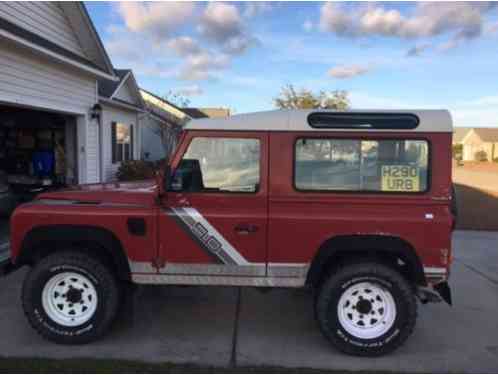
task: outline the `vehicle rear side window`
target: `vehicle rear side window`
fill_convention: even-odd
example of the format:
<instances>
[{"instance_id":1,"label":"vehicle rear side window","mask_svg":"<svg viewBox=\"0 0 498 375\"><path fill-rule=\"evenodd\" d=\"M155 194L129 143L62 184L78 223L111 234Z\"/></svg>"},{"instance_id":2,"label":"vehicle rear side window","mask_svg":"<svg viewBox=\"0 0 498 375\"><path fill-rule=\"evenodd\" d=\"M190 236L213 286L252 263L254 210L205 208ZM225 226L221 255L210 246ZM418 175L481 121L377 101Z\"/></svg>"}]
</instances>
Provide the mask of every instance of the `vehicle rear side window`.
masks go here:
<instances>
[{"instance_id":1,"label":"vehicle rear side window","mask_svg":"<svg viewBox=\"0 0 498 375\"><path fill-rule=\"evenodd\" d=\"M295 147L295 165L294 182L297 190L319 191L393 192L414 193L427 191L428 187L429 143L424 140L371 140L349 139L321 139L312 138L297 140Z\"/></svg>"},{"instance_id":2,"label":"vehicle rear side window","mask_svg":"<svg viewBox=\"0 0 498 375\"><path fill-rule=\"evenodd\" d=\"M200 137L196 137L191 142L179 165L172 180L171 189L175 191L202 192L240 192L253 193L259 191L260 177L260 141L256 139Z\"/></svg>"}]
</instances>

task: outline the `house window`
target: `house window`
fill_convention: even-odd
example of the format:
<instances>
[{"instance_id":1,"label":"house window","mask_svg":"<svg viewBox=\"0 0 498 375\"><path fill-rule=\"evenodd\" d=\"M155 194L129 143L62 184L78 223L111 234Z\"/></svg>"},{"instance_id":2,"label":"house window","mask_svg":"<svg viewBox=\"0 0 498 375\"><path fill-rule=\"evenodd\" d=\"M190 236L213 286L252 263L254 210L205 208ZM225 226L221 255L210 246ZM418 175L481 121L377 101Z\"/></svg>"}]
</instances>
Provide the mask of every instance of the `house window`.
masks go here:
<instances>
[{"instance_id":1,"label":"house window","mask_svg":"<svg viewBox=\"0 0 498 375\"><path fill-rule=\"evenodd\" d=\"M112 162L117 163L129 160L133 160L133 125L126 124L113 122L112 125L112 134L111 138L112 142Z\"/></svg>"},{"instance_id":2,"label":"house window","mask_svg":"<svg viewBox=\"0 0 498 375\"><path fill-rule=\"evenodd\" d=\"M428 173L429 147L428 142L423 140L372 140L350 139L299 139L295 146L295 161L294 172L295 186L298 190L319 191L392 192L412 193L423 192L428 189Z\"/></svg>"}]
</instances>

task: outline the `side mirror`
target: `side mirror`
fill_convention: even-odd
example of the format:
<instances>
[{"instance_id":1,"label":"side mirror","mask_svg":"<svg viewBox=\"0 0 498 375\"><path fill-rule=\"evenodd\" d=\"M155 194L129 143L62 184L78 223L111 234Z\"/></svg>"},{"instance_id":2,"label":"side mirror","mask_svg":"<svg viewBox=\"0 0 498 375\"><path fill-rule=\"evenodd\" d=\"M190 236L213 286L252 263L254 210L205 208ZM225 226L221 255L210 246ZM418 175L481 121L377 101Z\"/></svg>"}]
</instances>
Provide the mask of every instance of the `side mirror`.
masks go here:
<instances>
[{"instance_id":1,"label":"side mirror","mask_svg":"<svg viewBox=\"0 0 498 375\"><path fill-rule=\"evenodd\" d=\"M169 165L163 169L156 172L155 177L158 193L160 197L165 195L169 188L170 181L171 169Z\"/></svg>"},{"instance_id":2,"label":"side mirror","mask_svg":"<svg viewBox=\"0 0 498 375\"><path fill-rule=\"evenodd\" d=\"M170 190L171 180L171 169L170 165L168 165L164 168L163 175L163 182L162 180L163 191L166 192L169 190Z\"/></svg>"}]
</instances>

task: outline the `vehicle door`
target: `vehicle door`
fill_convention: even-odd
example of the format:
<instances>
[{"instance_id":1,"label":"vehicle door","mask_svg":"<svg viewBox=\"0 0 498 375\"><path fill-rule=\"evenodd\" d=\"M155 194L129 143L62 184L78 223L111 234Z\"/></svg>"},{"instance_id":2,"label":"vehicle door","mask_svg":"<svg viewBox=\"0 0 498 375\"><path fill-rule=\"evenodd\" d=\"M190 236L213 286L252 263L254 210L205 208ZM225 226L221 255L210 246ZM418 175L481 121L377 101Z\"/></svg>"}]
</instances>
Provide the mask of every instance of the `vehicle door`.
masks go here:
<instances>
[{"instance_id":1,"label":"vehicle door","mask_svg":"<svg viewBox=\"0 0 498 375\"><path fill-rule=\"evenodd\" d=\"M159 256L166 262L159 272L164 274L254 276L266 276L267 243L268 137L265 133L191 131L187 135L171 164L172 170L169 189L162 199L162 205L159 221Z\"/></svg>"}]
</instances>

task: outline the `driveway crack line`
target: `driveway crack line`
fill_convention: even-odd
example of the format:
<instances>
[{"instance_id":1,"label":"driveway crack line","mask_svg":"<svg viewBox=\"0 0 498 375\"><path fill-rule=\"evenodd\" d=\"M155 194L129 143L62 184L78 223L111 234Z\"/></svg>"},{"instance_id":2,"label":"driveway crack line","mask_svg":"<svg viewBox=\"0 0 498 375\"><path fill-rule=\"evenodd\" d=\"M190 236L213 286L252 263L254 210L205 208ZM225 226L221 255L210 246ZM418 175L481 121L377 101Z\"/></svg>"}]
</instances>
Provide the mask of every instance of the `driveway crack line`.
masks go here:
<instances>
[{"instance_id":1,"label":"driveway crack line","mask_svg":"<svg viewBox=\"0 0 498 375\"><path fill-rule=\"evenodd\" d=\"M241 302L241 287L237 287L237 296L235 314L233 333L232 340L232 349L229 367L236 368L237 364L237 353L238 333L238 329L240 316Z\"/></svg>"},{"instance_id":2,"label":"driveway crack line","mask_svg":"<svg viewBox=\"0 0 498 375\"><path fill-rule=\"evenodd\" d=\"M491 278L484 273L473 266L470 265L458 259L455 259L455 261L461 263L463 266L477 274L483 278L490 282L495 286L498 286L498 280Z\"/></svg>"}]
</instances>

